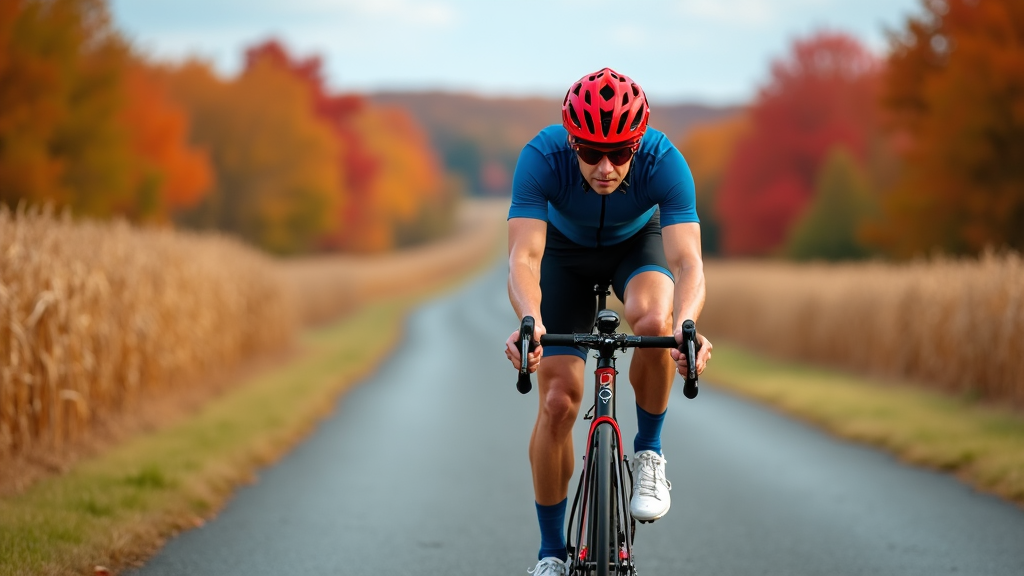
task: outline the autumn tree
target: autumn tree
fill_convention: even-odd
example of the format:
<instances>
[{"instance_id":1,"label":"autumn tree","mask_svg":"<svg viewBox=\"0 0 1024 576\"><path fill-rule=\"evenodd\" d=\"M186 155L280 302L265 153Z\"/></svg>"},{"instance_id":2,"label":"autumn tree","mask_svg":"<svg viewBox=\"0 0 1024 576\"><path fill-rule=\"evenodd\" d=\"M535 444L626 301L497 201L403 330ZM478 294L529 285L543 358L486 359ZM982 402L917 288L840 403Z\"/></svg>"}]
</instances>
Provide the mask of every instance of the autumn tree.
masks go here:
<instances>
[{"instance_id":1,"label":"autumn tree","mask_svg":"<svg viewBox=\"0 0 1024 576\"><path fill-rule=\"evenodd\" d=\"M772 63L770 81L761 88L749 111L750 131L739 142L729 161L716 203L716 209L721 220L723 252L732 255L763 255L773 253L782 247L794 223L814 196L815 181L829 150L836 145L844 146L858 162L863 162L871 148L872 130L876 123L877 82L879 67L877 59L852 37L841 33L824 32L796 42L787 58Z\"/></svg>"},{"instance_id":2,"label":"autumn tree","mask_svg":"<svg viewBox=\"0 0 1024 576\"><path fill-rule=\"evenodd\" d=\"M438 163L432 154L425 134L405 110L395 107L374 107L360 116L358 122L359 131L364 134L368 152L378 159L380 170L370 185L363 208L365 218L349 222L346 245L361 251L377 251L392 248L401 241L407 243L416 239L422 232L419 228L421 216L443 199L442 179Z\"/></svg>"},{"instance_id":3,"label":"autumn tree","mask_svg":"<svg viewBox=\"0 0 1024 576\"><path fill-rule=\"evenodd\" d=\"M208 150L216 175L216 184L209 195L194 209L181 214L178 220L185 225L218 229L237 234L257 245L278 253L296 252L312 248L318 237L332 228L338 204L344 199L338 191L340 166L337 161L340 143L328 127L323 124L311 108L309 89L289 72L269 60L252 62L239 77L228 81L220 79L203 63L191 62L167 73L166 80L175 99L184 105L193 118L191 140Z\"/></svg>"},{"instance_id":4,"label":"autumn tree","mask_svg":"<svg viewBox=\"0 0 1024 576\"><path fill-rule=\"evenodd\" d=\"M166 221L170 209L194 202L209 186L210 172L202 153L190 148L185 140L188 119L182 110L171 103L111 27L105 3L99 0L12 0L0 6L0 199L10 205L23 201L71 207L76 213L97 216L121 215L137 219Z\"/></svg>"},{"instance_id":5,"label":"autumn tree","mask_svg":"<svg viewBox=\"0 0 1024 576\"><path fill-rule=\"evenodd\" d=\"M130 148L117 118L121 104L120 80L128 49L110 27L108 11L103 0L5 0L0 7L0 200L12 205L21 200L69 205L81 213L106 215L131 194L125 168L131 163Z\"/></svg>"},{"instance_id":6,"label":"autumn tree","mask_svg":"<svg viewBox=\"0 0 1024 576\"><path fill-rule=\"evenodd\" d=\"M745 114L740 113L723 119L699 124L688 130L685 138L681 140L680 149L692 173L695 182L698 210L701 222L701 245L704 254L715 255L720 254L720 243L721 223L716 208L718 191L725 173L726 166L740 138L744 136L749 128L749 120Z\"/></svg>"},{"instance_id":7,"label":"autumn tree","mask_svg":"<svg viewBox=\"0 0 1024 576\"><path fill-rule=\"evenodd\" d=\"M336 226L321 238L321 247L361 251L378 251L393 248L399 241L425 237L423 226L433 229L445 220L427 216L443 204L450 212L454 207L444 203L452 195L443 191L444 181L431 145L420 128L406 112L397 108L382 108L372 105L363 96L333 93L327 86L322 71L322 61L317 57L295 58L278 42L271 40L246 50L247 68L264 61L289 72L305 86L311 99L310 105L318 118L330 129L341 144L337 162L342 166L338 191L345 197L338 212Z\"/></svg>"},{"instance_id":8,"label":"autumn tree","mask_svg":"<svg viewBox=\"0 0 1024 576\"><path fill-rule=\"evenodd\" d=\"M904 30L892 36L892 49L884 79L884 101L891 120L889 125L899 143L904 166L901 178L885 200L885 220L873 230L872 239L895 255L908 256L938 248L953 253L976 253L988 246L1024 249L1024 2L1017 0L923 0L924 14L909 19Z\"/></svg>"},{"instance_id":9,"label":"autumn tree","mask_svg":"<svg viewBox=\"0 0 1024 576\"><path fill-rule=\"evenodd\" d=\"M211 188L214 179L207 152L192 147L188 142L190 120L185 110L170 98L160 78L142 62L134 62L125 70L124 85L125 102L120 113L120 119L129 138L129 144L137 160L127 167L131 187L134 192L124 211L136 220L164 222L169 221L174 213L194 207Z\"/></svg>"}]
</instances>

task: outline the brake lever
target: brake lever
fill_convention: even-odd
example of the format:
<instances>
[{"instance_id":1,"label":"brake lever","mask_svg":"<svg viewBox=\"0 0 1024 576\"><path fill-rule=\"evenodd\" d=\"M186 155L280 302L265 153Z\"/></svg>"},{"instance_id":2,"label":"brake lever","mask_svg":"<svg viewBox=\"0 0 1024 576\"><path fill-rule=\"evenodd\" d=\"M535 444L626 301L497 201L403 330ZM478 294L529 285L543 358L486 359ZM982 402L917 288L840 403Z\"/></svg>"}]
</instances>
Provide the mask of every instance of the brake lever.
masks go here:
<instances>
[{"instance_id":1,"label":"brake lever","mask_svg":"<svg viewBox=\"0 0 1024 576\"><path fill-rule=\"evenodd\" d=\"M679 350L687 355L687 374L685 378L683 390L684 396L689 399L693 399L698 395L699 389L697 384L698 380L698 375L696 369L696 354L700 347L697 339L697 335L695 325L692 320L686 319L682 325L682 330L683 342Z\"/></svg>"},{"instance_id":2,"label":"brake lever","mask_svg":"<svg viewBox=\"0 0 1024 576\"><path fill-rule=\"evenodd\" d=\"M532 388L532 384L528 367L528 354L531 348L535 325L535 319L531 316L525 316L522 320L519 336L519 346L521 354L521 366L519 372L517 384L517 390L522 394L527 394Z\"/></svg>"}]
</instances>

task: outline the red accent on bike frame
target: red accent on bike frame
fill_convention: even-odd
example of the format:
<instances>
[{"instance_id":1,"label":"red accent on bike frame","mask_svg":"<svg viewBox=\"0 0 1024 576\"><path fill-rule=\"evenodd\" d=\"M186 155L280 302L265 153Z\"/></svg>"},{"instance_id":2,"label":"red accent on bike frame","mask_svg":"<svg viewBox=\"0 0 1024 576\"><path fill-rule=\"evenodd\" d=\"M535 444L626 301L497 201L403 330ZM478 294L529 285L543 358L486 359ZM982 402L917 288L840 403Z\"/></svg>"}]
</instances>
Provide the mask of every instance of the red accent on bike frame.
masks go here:
<instances>
[{"instance_id":1,"label":"red accent on bike frame","mask_svg":"<svg viewBox=\"0 0 1024 576\"><path fill-rule=\"evenodd\" d=\"M596 370L596 372L598 379L599 385L610 385L614 384L615 369L608 367L610 368L600 368Z\"/></svg>"},{"instance_id":2,"label":"red accent on bike frame","mask_svg":"<svg viewBox=\"0 0 1024 576\"><path fill-rule=\"evenodd\" d=\"M618 445L621 449L622 444L621 433L616 420L609 416L602 416L594 419L592 423L588 437L588 446L591 446L592 438L594 432L599 424L603 422L609 423L613 428L616 433L618 441Z\"/></svg>"},{"instance_id":3,"label":"red accent on bike frame","mask_svg":"<svg viewBox=\"0 0 1024 576\"><path fill-rule=\"evenodd\" d=\"M624 549L620 549L619 556L620 560L624 560L622 561L628 560L629 556L626 550Z\"/></svg>"}]
</instances>

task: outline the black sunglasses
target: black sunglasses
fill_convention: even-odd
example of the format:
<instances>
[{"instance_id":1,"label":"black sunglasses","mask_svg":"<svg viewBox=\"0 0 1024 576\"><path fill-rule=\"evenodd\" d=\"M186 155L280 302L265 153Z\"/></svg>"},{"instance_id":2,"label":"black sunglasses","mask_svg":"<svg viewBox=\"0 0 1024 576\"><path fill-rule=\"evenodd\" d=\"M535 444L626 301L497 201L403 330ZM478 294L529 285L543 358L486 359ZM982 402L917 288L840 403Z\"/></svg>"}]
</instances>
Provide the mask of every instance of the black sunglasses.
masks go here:
<instances>
[{"instance_id":1,"label":"black sunglasses","mask_svg":"<svg viewBox=\"0 0 1024 576\"><path fill-rule=\"evenodd\" d=\"M597 165L605 155L614 166L621 166L629 162L638 148L638 143L629 146L607 150L603 150L577 143L573 143L572 147L583 162L589 165Z\"/></svg>"}]
</instances>

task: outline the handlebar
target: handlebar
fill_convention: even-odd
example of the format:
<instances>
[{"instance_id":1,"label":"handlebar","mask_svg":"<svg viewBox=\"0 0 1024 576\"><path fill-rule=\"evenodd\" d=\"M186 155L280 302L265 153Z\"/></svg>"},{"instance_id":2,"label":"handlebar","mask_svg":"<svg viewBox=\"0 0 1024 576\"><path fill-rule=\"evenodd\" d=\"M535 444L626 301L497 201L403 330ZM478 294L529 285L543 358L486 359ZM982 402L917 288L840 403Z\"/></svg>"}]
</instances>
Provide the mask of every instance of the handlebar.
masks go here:
<instances>
[{"instance_id":1,"label":"handlebar","mask_svg":"<svg viewBox=\"0 0 1024 576\"><path fill-rule=\"evenodd\" d=\"M673 336L635 336L617 333L609 334L580 333L572 334L546 334L541 337L540 344L554 346L581 346L592 349L606 347L614 349L639 348L675 348L687 355L687 374L684 379L683 393L686 398L691 399L695 398L699 391L697 384L698 380L696 369L696 354L700 347L694 322L688 319L683 322L682 327L683 342L679 345ZM526 360L528 352L534 349L537 345L533 338L535 321L533 317L527 316L522 319L518 344L522 360L517 383L517 390L524 395L533 389Z\"/></svg>"}]
</instances>

